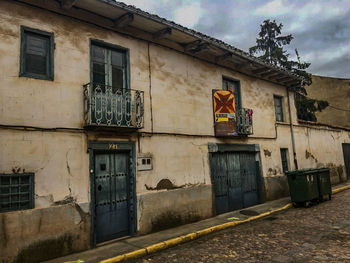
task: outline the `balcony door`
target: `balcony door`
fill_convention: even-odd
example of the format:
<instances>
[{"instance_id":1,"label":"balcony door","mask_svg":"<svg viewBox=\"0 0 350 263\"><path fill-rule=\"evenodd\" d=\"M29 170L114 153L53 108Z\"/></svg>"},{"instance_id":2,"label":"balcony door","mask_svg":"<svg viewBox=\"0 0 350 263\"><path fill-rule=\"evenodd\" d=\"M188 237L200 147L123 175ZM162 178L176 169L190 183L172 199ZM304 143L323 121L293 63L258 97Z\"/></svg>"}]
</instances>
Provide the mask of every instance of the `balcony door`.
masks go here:
<instances>
[{"instance_id":1,"label":"balcony door","mask_svg":"<svg viewBox=\"0 0 350 263\"><path fill-rule=\"evenodd\" d=\"M115 93L118 90L122 90L127 88L127 81L126 58L126 51L120 51L98 45L92 44L91 61L92 59L92 82L95 84L99 84L102 86L112 87L112 89Z\"/></svg>"},{"instance_id":2,"label":"balcony door","mask_svg":"<svg viewBox=\"0 0 350 263\"><path fill-rule=\"evenodd\" d=\"M114 48L107 44L98 42L99 43L92 42L91 47L91 118L93 123L102 126L102 125L107 126L115 125L120 127L124 126L128 127L132 126L132 103L131 92L129 88L128 77L129 76L128 69L127 49L122 49Z\"/></svg>"},{"instance_id":3,"label":"balcony door","mask_svg":"<svg viewBox=\"0 0 350 263\"><path fill-rule=\"evenodd\" d=\"M241 107L240 90L240 82L237 80L228 79L224 78L223 81L223 90L227 90L233 92L235 99L235 106L237 112Z\"/></svg>"}]
</instances>

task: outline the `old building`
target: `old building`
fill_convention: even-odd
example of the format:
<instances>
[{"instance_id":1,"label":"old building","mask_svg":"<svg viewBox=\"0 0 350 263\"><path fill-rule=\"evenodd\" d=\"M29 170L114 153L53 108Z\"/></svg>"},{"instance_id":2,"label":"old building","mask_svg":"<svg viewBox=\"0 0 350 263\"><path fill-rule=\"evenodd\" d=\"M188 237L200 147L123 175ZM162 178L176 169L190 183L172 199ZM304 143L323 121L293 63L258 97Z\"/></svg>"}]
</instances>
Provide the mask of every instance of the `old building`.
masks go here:
<instances>
[{"instance_id":1,"label":"old building","mask_svg":"<svg viewBox=\"0 0 350 263\"><path fill-rule=\"evenodd\" d=\"M343 151L350 143L349 130L298 123L294 104L293 87L300 85L301 79L286 71L263 62L225 43L133 7L109 0L27 0L13 1L5 0L0 2L0 210L0 261L34 262L90 248L102 242L129 235L138 235L205 218L287 195L288 191L284 171L292 169L328 166L332 167L332 181L336 183L349 177L349 165L346 176Z\"/></svg>"},{"instance_id":2,"label":"old building","mask_svg":"<svg viewBox=\"0 0 350 263\"><path fill-rule=\"evenodd\" d=\"M307 92L309 97L315 99L328 101L329 106L321 112L316 112L317 121L321 123L338 126L346 127L350 127L350 79L338 78L322 76L312 75L312 85L306 86Z\"/></svg>"}]
</instances>

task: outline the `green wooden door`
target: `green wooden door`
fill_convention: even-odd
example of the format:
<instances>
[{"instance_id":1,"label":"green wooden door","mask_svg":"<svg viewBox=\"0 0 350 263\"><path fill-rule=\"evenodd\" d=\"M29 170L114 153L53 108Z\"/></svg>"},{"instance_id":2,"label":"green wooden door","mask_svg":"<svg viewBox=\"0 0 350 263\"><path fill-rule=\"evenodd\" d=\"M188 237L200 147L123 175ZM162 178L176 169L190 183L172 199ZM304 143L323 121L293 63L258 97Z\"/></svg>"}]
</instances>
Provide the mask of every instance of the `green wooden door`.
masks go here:
<instances>
[{"instance_id":1,"label":"green wooden door","mask_svg":"<svg viewBox=\"0 0 350 263\"><path fill-rule=\"evenodd\" d=\"M216 153L211 153L210 158L211 177L215 195L216 214L220 214L254 205L259 203L258 175L259 176L258 164L255 160L255 153L235 152L218 152Z\"/></svg>"},{"instance_id":2,"label":"green wooden door","mask_svg":"<svg viewBox=\"0 0 350 263\"><path fill-rule=\"evenodd\" d=\"M130 199L131 199L129 187L130 187L129 168L129 153L119 152L121 153L101 153L95 155L95 227L96 241L97 243L106 241L130 234L130 217L129 213Z\"/></svg>"}]
</instances>

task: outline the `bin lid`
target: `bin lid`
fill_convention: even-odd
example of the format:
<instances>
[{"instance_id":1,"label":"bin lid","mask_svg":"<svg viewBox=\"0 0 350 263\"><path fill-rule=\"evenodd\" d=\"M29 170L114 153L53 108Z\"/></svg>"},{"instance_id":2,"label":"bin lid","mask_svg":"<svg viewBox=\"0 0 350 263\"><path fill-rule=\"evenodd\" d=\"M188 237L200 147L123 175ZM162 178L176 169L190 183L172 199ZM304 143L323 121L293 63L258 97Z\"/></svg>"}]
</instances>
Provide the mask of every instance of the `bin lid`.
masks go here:
<instances>
[{"instance_id":1,"label":"bin lid","mask_svg":"<svg viewBox=\"0 0 350 263\"><path fill-rule=\"evenodd\" d=\"M301 169L289 171L288 171L284 173L288 176L293 175L303 175L312 173L319 172L320 169L318 168L304 168L306 169Z\"/></svg>"},{"instance_id":2,"label":"bin lid","mask_svg":"<svg viewBox=\"0 0 350 263\"><path fill-rule=\"evenodd\" d=\"M317 171L318 172L327 172L331 169L327 167L320 167L322 168L318 168Z\"/></svg>"}]
</instances>

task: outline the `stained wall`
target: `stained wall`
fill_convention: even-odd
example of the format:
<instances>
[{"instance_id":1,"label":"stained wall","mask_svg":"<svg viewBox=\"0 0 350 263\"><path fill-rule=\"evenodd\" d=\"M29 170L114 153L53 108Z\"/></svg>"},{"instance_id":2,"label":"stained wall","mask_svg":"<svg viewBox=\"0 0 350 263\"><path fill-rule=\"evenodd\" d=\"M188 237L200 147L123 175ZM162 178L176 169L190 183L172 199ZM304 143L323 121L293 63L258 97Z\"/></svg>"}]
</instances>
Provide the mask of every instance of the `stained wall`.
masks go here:
<instances>
[{"instance_id":1,"label":"stained wall","mask_svg":"<svg viewBox=\"0 0 350 263\"><path fill-rule=\"evenodd\" d=\"M171 218L177 218L182 224L213 216L213 196L208 154L208 143L259 144L262 171L264 200L271 200L288 194L288 189L281 165L280 148L288 148L290 169L294 169L288 109L287 92L285 87L235 72L161 46L103 29L92 25L11 1L0 1L0 125L0 173L25 172L35 172L35 208L27 211L1 213L0 228L0 240L1 260L10 260L25 254L28 250L56 244L51 240L62 240L54 246L60 246L69 243L68 250L61 249L55 256L90 248L91 198L89 168L88 140L126 141L135 142L136 157L152 155L153 169L149 171L136 171L137 215L138 234L142 234L172 226ZM90 39L96 39L128 48L130 52L130 88L144 91L145 101L145 117L144 128L139 131L121 134L116 132L83 130L83 85L90 81ZM333 164L341 179L340 167L344 167L341 151L341 143L350 142L349 132L322 127L307 127L297 123L292 92L290 98L299 168L307 168ZM221 89L223 77L239 80L241 85L242 106L253 109L253 135L246 138L219 139L214 137L212 106L212 89ZM55 44L54 57L55 64L54 81L50 81L19 77L20 29L22 25L54 33ZM273 95L283 96L285 122L276 124L273 100ZM53 236L60 228L62 233L60 238ZM333 174L333 182L339 182ZM25 224L24 219L34 224ZM61 213L63 218L54 216Z\"/></svg>"}]
</instances>

